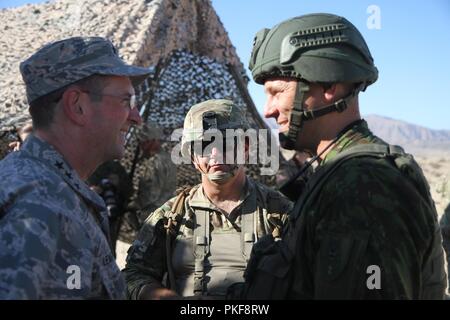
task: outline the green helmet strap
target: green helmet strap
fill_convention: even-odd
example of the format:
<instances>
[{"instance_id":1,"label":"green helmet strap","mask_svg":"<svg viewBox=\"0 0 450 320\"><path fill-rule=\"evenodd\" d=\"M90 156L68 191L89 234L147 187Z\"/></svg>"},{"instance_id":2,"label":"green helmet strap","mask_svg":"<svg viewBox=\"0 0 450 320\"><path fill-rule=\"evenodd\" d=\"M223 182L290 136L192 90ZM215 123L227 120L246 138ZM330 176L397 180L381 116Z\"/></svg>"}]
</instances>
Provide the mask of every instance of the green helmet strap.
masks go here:
<instances>
[{"instance_id":1,"label":"green helmet strap","mask_svg":"<svg viewBox=\"0 0 450 320\"><path fill-rule=\"evenodd\" d=\"M303 103L305 98L305 94L310 90L309 86L306 82L302 81L297 82L296 94L294 99L293 108L290 118L290 123L287 135L283 134L280 135L280 142L283 148L291 150L295 149L295 142L297 138L298 134L301 130L303 123L302 119L303 109Z\"/></svg>"},{"instance_id":2,"label":"green helmet strap","mask_svg":"<svg viewBox=\"0 0 450 320\"><path fill-rule=\"evenodd\" d=\"M291 150L295 148L295 142L303 126L304 121L312 120L330 113L333 112L342 112L347 109L349 100L355 96L356 96L363 86L363 84L357 87L345 97L338 100L331 104L312 110L304 110L303 107L304 97L305 93L309 91L309 87L304 81L298 81L298 83L292 113L291 113L289 129L287 135L280 134L280 142L283 148Z\"/></svg>"}]
</instances>

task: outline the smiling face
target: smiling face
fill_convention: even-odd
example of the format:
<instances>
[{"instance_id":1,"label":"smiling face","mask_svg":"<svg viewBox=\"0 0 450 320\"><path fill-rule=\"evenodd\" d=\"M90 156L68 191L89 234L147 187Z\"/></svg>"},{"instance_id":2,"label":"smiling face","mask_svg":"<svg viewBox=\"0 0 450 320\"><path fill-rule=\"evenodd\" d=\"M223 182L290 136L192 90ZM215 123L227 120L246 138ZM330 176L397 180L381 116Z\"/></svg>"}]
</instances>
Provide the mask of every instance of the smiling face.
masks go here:
<instances>
[{"instance_id":1,"label":"smiling face","mask_svg":"<svg viewBox=\"0 0 450 320\"><path fill-rule=\"evenodd\" d=\"M263 115L267 118L274 118L279 126L279 133L287 134L291 121L291 117L298 84L297 80L290 78L270 78L265 81L264 86L266 97L266 102ZM321 131L324 126L330 125L329 120L331 116L327 115L326 116L306 121L302 121L301 128L296 139L295 149L299 151L306 151L313 154L321 138ZM329 104L342 96L331 94L320 85L316 83L308 83L308 90L304 95L302 106L302 110L313 110ZM332 92L335 87L333 86Z\"/></svg>"},{"instance_id":2,"label":"smiling face","mask_svg":"<svg viewBox=\"0 0 450 320\"><path fill-rule=\"evenodd\" d=\"M208 179L216 183L221 184L228 182L230 178L235 177L237 172L243 169L243 164L238 162L236 155L237 155L237 148L241 146L233 138L234 142L224 140L221 144L212 144L208 141L203 143L204 145L200 153L193 152L192 159L194 165L197 170L208 177ZM244 150L244 159L248 159L248 150L249 146L247 141L243 144Z\"/></svg>"},{"instance_id":3,"label":"smiling face","mask_svg":"<svg viewBox=\"0 0 450 320\"><path fill-rule=\"evenodd\" d=\"M101 92L94 92L93 94L99 96L99 101L95 102L89 97L89 93L85 94L86 101L92 105L89 126L91 143L95 149L93 152L97 153L100 159L105 161L122 158L125 152L126 135L131 125L136 125L140 124L142 120L136 107L130 109L130 99L135 93L130 79L126 77L111 76L105 78L106 84Z\"/></svg>"},{"instance_id":4,"label":"smiling face","mask_svg":"<svg viewBox=\"0 0 450 320\"><path fill-rule=\"evenodd\" d=\"M297 81L295 79L281 78L274 78L265 81L264 88L266 96L266 103L264 109L264 116L267 118L274 118L278 124L280 133L286 133L289 128L291 114L293 107L297 85Z\"/></svg>"}]
</instances>

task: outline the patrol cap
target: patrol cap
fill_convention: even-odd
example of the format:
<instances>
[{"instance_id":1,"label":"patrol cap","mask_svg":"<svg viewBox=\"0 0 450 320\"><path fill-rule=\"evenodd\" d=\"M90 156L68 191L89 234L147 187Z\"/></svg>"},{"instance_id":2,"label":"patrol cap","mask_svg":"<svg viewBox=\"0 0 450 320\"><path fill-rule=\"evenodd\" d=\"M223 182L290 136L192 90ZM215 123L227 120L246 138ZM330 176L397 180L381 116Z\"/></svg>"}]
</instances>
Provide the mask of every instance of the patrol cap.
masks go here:
<instances>
[{"instance_id":1,"label":"patrol cap","mask_svg":"<svg viewBox=\"0 0 450 320\"><path fill-rule=\"evenodd\" d=\"M120 76L125 76L130 78L134 85L136 85L143 81L150 73L150 69L128 65L119 57L116 49L110 40L100 37L73 37L55 42L46 45L20 64L20 70L24 81L26 85L27 98L29 103L56 90L93 75Z\"/></svg>"},{"instance_id":2,"label":"patrol cap","mask_svg":"<svg viewBox=\"0 0 450 320\"><path fill-rule=\"evenodd\" d=\"M202 140L206 130L217 130L224 131L227 129L248 129L249 125L245 116L245 112L231 101L226 99L212 99L193 105L186 115L184 123L183 134L184 141L189 141Z\"/></svg>"},{"instance_id":3,"label":"patrol cap","mask_svg":"<svg viewBox=\"0 0 450 320\"><path fill-rule=\"evenodd\" d=\"M193 105L186 115L184 123L182 141L182 151L183 155L187 156L188 152L187 148L188 144L194 141L200 141L204 139L208 132L220 131L224 132L228 129L240 129L245 130L251 128L245 116L245 112L232 101L225 99L212 99Z\"/></svg>"}]
</instances>

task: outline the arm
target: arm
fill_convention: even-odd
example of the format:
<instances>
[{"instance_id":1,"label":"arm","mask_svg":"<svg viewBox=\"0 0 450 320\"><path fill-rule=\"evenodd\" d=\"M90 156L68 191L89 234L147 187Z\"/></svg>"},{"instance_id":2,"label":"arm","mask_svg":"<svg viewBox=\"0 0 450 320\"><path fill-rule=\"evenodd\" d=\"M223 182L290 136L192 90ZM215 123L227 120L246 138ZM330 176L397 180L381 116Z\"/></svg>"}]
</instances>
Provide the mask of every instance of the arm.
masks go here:
<instances>
[{"instance_id":1,"label":"arm","mask_svg":"<svg viewBox=\"0 0 450 320\"><path fill-rule=\"evenodd\" d=\"M266 203L264 204L266 213L264 219L268 233L272 233L273 236L278 237L281 233L282 228L286 224L289 214L292 209L294 204L287 198L279 192L273 190L269 190L266 199Z\"/></svg>"},{"instance_id":2,"label":"arm","mask_svg":"<svg viewBox=\"0 0 450 320\"><path fill-rule=\"evenodd\" d=\"M56 240L54 236L50 234L50 230L43 220L32 218L9 219L4 216L0 229L0 260L1 264L0 273L0 299L34 299L45 298L42 285L48 276L48 272L55 256L56 244Z\"/></svg>"},{"instance_id":3,"label":"arm","mask_svg":"<svg viewBox=\"0 0 450 320\"><path fill-rule=\"evenodd\" d=\"M170 201L150 215L145 222L138 236L128 252L126 268L123 271L125 276L128 288L128 294L131 299L162 299L177 296L175 292L163 287L161 282L167 269L166 265L165 242L164 215L167 209L170 209Z\"/></svg>"}]
</instances>

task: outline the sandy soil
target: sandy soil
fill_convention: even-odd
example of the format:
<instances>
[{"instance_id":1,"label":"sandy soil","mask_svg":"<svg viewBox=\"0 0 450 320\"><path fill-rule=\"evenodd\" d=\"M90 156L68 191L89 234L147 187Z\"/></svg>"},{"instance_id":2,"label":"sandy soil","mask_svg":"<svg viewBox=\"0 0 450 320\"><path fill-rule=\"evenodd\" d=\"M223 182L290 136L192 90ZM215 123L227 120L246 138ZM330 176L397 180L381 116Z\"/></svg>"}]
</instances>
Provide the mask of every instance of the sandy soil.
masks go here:
<instances>
[{"instance_id":1,"label":"sandy soil","mask_svg":"<svg viewBox=\"0 0 450 320\"><path fill-rule=\"evenodd\" d=\"M430 190L436 206L439 217L443 214L447 206L450 205L450 152L433 152L425 155L418 153L415 157L420 166L421 166L425 176L430 186Z\"/></svg>"}]
</instances>

